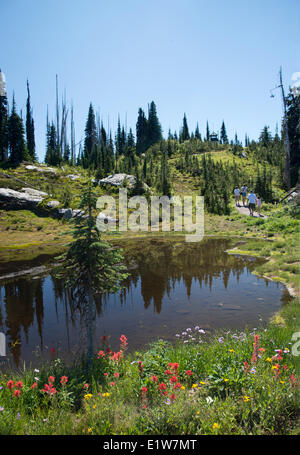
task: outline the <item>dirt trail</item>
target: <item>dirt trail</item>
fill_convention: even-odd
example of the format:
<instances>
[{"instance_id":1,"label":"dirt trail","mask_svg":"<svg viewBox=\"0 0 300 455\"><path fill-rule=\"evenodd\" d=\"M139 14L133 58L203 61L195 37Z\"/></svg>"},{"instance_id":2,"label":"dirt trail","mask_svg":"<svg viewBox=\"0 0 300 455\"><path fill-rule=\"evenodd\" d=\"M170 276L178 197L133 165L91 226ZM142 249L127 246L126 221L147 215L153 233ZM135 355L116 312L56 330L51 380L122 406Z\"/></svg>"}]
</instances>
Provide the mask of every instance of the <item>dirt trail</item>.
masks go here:
<instances>
[{"instance_id":1,"label":"dirt trail","mask_svg":"<svg viewBox=\"0 0 300 455\"><path fill-rule=\"evenodd\" d=\"M249 211L248 206L245 206L245 208L242 204L239 206L235 206L235 207L239 212L241 214L250 216L250 212ZM267 216L261 213L260 215L260 219L261 218L267 219ZM258 218L259 216L257 212L255 210L253 216L254 217Z\"/></svg>"}]
</instances>

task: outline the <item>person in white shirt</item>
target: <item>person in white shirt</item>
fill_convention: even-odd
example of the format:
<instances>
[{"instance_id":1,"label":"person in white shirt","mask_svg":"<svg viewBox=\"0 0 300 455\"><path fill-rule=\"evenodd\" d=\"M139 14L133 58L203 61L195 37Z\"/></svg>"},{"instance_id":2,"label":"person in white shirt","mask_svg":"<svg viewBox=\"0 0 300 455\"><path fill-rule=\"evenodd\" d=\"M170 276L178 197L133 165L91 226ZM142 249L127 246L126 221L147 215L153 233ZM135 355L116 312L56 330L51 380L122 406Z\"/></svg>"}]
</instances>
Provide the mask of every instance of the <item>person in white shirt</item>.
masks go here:
<instances>
[{"instance_id":1,"label":"person in white shirt","mask_svg":"<svg viewBox=\"0 0 300 455\"><path fill-rule=\"evenodd\" d=\"M250 192L247 199L248 199L248 207L250 212L250 216L253 216L253 212L255 208L256 196L251 189Z\"/></svg>"},{"instance_id":2,"label":"person in white shirt","mask_svg":"<svg viewBox=\"0 0 300 455\"><path fill-rule=\"evenodd\" d=\"M236 206L239 206L240 194L240 190L237 186L234 190L235 198Z\"/></svg>"}]
</instances>

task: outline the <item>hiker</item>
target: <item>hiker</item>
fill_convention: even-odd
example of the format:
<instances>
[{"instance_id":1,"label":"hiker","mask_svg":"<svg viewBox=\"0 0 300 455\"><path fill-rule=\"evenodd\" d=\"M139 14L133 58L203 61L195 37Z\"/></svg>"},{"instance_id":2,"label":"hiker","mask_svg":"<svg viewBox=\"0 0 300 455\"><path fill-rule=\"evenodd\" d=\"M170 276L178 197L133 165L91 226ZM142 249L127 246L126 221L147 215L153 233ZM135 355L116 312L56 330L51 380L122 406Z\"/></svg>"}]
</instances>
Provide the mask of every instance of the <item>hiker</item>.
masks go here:
<instances>
[{"instance_id":1,"label":"hiker","mask_svg":"<svg viewBox=\"0 0 300 455\"><path fill-rule=\"evenodd\" d=\"M241 188L241 193L242 197L243 205L245 208L245 204L247 193L247 186L244 184Z\"/></svg>"},{"instance_id":2,"label":"hiker","mask_svg":"<svg viewBox=\"0 0 300 455\"><path fill-rule=\"evenodd\" d=\"M240 189L236 186L234 190L235 198L236 206L241 206L239 205L240 193Z\"/></svg>"},{"instance_id":3,"label":"hiker","mask_svg":"<svg viewBox=\"0 0 300 455\"><path fill-rule=\"evenodd\" d=\"M257 211L259 218L261 215L260 216L261 203L261 199L259 195L257 195L256 203L257 205Z\"/></svg>"},{"instance_id":4,"label":"hiker","mask_svg":"<svg viewBox=\"0 0 300 455\"><path fill-rule=\"evenodd\" d=\"M248 207L250 212L250 216L253 216L253 212L255 208L256 199L256 195L254 194L252 190L250 190L250 192L247 199L248 199Z\"/></svg>"}]
</instances>

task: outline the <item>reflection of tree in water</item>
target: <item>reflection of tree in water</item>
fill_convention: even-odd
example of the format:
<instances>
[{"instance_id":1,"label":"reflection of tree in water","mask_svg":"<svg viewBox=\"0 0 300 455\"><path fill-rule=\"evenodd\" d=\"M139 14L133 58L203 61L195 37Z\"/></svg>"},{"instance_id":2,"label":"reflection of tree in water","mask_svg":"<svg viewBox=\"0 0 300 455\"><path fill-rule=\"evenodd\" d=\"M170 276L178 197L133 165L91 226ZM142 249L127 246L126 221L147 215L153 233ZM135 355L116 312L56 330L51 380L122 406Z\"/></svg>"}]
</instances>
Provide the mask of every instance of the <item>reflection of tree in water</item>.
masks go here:
<instances>
[{"instance_id":1,"label":"reflection of tree in water","mask_svg":"<svg viewBox=\"0 0 300 455\"><path fill-rule=\"evenodd\" d=\"M15 364L18 365L21 352L21 331L24 330L26 340L28 343L28 333L29 329L34 323L34 317L36 317L38 330L41 342L41 347L43 344L42 331L44 311L43 300L43 279L29 281L25 279L18 279L17 281L6 283L3 287L5 292L1 296L1 304L3 300L6 316L4 323L6 330L6 334L8 341L8 346L13 357Z\"/></svg>"},{"instance_id":2,"label":"reflection of tree in water","mask_svg":"<svg viewBox=\"0 0 300 455\"><path fill-rule=\"evenodd\" d=\"M156 312L160 314L164 295L168 296L177 283L183 283L189 299L193 281L198 282L200 287L205 286L212 290L214 280L221 277L226 289L231 273L238 281L240 276L245 270L250 271L252 268L248 259L244 257L235 257L224 252L230 245L230 241L225 239L208 239L198 243L174 242L165 242L161 240L127 242L124 248L125 257L129 266L133 263L137 266L131 271L131 276L128 280L128 292L131 286L135 286L140 277L141 283L141 291L145 308L149 307L152 301ZM123 301L126 297L126 291L123 292Z\"/></svg>"}]
</instances>

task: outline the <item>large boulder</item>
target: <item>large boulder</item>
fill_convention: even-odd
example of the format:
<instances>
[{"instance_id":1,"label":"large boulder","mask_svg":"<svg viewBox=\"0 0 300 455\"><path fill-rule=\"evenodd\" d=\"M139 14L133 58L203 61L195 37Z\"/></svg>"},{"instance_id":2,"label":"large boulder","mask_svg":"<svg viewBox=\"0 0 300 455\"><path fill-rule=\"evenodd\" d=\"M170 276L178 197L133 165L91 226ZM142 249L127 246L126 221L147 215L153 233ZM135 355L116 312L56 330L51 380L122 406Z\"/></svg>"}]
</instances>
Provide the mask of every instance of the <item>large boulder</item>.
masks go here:
<instances>
[{"instance_id":1,"label":"large boulder","mask_svg":"<svg viewBox=\"0 0 300 455\"><path fill-rule=\"evenodd\" d=\"M65 208L61 208L57 210L59 214L63 219L69 220L76 217L83 216L85 212L79 209Z\"/></svg>"},{"instance_id":2,"label":"large boulder","mask_svg":"<svg viewBox=\"0 0 300 455\"><path fill-rule=\"evenodd\" d=\"M44 167L32 165L27 165L24 167L28 170L36 171L41 172L57 174L57 170L53 168L48 167Z\"/></svg>"},{"instance_id":3,"label":"large boulder","mask_svg":"<svg viewBox=\"0 0 300 455\"><path fill-rule=\"evenodd\" d=\"M44 196L37 194L29 194L29 192L22 192L13 190L9 188L0 188L0 208L9 209L31 209L36 207L39 203L43 201ZM36 192L39 193L41 192Z\"/></svg>"},{"instance_id":4,"label":"large boulder","mask_svg":"<svg viewBox=\"0 0 300 455\"><path fill-rule=\"evenodd\" d=\"M24 187L26 188L22 188L21 191L26 193L31 196L35 196L43 198L49 195L45 192L30 188Z\"/></svg>"},{"instance_id":5,"label":"large boulder","mask_svg":"<svg viewBox=\"0 0 300 455\"><path fill-rule=\"evenodd\" d=\"M99 183L101 185L109 185L121 187L125 182L123 181L127 180L128 184L129 187L133 187L135 184L136 179L135 176L126 174L124 173L117 173L119 174L114 174L110 175L107 177L100 180Z\"/></svg>"}]
</instances>

